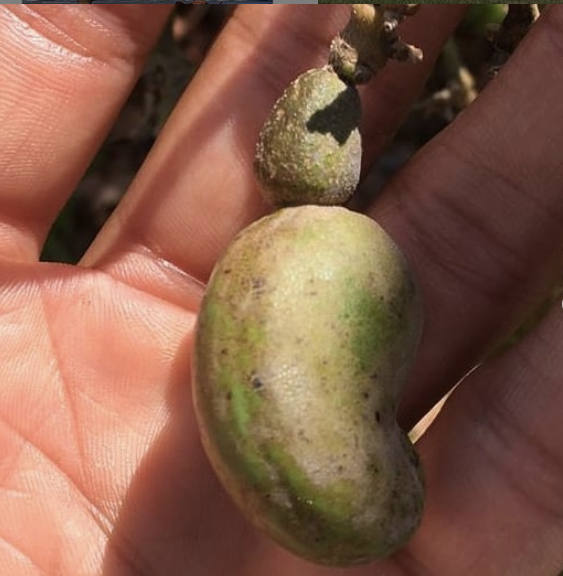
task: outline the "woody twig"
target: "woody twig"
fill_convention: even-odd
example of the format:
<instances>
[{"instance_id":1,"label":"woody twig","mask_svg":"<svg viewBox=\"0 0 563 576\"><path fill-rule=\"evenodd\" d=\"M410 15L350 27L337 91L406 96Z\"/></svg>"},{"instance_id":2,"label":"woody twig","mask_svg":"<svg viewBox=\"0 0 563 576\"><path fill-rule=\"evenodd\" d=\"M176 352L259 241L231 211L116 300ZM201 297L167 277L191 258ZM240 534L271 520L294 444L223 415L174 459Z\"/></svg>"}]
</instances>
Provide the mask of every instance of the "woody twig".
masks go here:
<instances>
[{"instance_id":1,"label":"woody twig","mask_svg":"<svg viewBox=\"0 0 563 576\"><path fill-rule=\"evenodd\" d=\"M509 4L508 13L501 25L490 26L488 32L488 37L493 46L494 51L489 72L489 77L494 77L506 62L533 25L539 16L540 12L537 4Z\"/></svg>"},{"instance_id":2,"label":"woody twig","mask_svg":"<svg viewBox=\"0 0 563 576\"><path fill-rule=\"evenodd\" d=\"M415 4L353 4L350 19L346 27L332 40L329 62L339 76L344 80L353 84L362 84L367 82L378 72L383 68L389 59L415 63L421 61L423 56L420 49L406 43L400 38L397 28L404 17L414 15L420 6Z\"/></svg>"}]
</instances>

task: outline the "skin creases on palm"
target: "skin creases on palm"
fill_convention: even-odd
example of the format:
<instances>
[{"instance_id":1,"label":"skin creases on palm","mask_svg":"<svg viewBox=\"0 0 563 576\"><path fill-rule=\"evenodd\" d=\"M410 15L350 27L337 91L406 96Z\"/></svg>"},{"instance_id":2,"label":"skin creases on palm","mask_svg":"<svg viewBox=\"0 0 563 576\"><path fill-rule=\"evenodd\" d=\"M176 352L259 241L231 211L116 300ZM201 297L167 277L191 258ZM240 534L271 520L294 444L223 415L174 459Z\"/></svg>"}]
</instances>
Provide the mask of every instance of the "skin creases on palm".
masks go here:
<instances>
[{"instance_id":1,"label":"skin creases on palm","mask_svg":"<svg viewBox=\"0 0 563 576\"><path fill-rule=\"evenodd\" d=\"M154 531L163 540L151 543L153 549L178 540L178 534L190 523L185 517L178 523L178 495L186 494L186 479L202 473L192 468L203 463L196 427L190 415L189 356L194 316L183 309L124 285L101 272L60 265L11 265L8 276L5 264L0 264L0 278L11 278L0 283L0 360L3 374L0 401L0 562L6 573L16 576L40 573L75 574L77 566L88 566L87 574L99 573L120 554L110 550L140 539L138 532L147 531L147 521L150 517ZM137 555L129 544L129 556Z\"/></svg>"}]
</instances>

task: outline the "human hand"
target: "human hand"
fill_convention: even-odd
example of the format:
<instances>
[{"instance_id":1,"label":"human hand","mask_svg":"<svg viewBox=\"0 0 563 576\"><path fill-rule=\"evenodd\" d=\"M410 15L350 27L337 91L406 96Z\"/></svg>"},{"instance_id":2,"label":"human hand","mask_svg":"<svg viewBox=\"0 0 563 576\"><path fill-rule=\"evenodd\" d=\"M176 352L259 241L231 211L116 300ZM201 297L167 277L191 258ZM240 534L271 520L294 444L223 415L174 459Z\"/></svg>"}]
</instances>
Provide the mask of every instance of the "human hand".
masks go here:
<instances>
[{"instance_id":1,"label":"human hand","mask_svg":"<svg viewBox=\"0 0 563 576\"><path fill-rule=\"evenodd\" d=\"M267 211L256 188L251 166L256 138L269 109L288 82L304 69L324 63L328 41L346 20L347 6L240 7L185 95L128 194L77 268L36 262L47 231L108 130L170 8L165 6L92 6L4 6L0 14L0 223L0 318L2 381L0 400L0 563L3 575L161 575L320 576L334 573L397 576L554 576L563 562L561 410L563 355L556 345L563 336L562 310L556 306L536 332L502 358L488 363L463 381L419 445L427 477L427 506L422 526L408 547L391 560L340 572L308 564L281 549L248 525L224 494L202 453L190 401L189 370L192 334L203 285L216 259L236 232ZM563 75L556 64L563 55L563 7L552 6L505 69L468 111L401 171L370 211L404 250L417 274L425 300L426 326L419 357L401 408L401 422L409 428L545 295L563 267L561 226ZM425 64L412 68L390 66L364 90L366 166L373 161L410 107L442 44L462 17L464 6L426 6L405 27L405 37L425 49Z\"/></svg>"}]
</instances>

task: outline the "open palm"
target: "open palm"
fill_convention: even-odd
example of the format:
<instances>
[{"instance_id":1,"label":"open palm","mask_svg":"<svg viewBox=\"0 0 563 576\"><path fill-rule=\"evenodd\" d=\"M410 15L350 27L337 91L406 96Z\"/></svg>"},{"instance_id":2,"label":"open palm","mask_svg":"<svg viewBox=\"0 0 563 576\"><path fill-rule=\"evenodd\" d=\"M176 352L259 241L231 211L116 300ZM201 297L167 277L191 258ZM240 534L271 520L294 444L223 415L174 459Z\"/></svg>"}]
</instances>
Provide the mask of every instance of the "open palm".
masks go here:
<instances>
[{"instance_id":1,"label":"open palm","mask_svg":"<svg viewBox=\"0 0 563 576\"><path fill-rule=\"evenodd\" d=\"M307 563L278 548L244 521L218 486L201 450L190 400L190 342L203 286L216 259L236 232L266 211L255 188L251 167L254 141L269 108L286 83L306 68L322 64L328 40L346 19L346 7L291 6L239 8L175 112L129 192L77 268L36 262L47 231L112 123L168 13L168 6L42 6L4 6L0 12L0 363L0 573L12 576L269 575L319 576L336 573ZM416 368L407 388L400 416L405 427L413 423L546 294L563 267L561 132L563 73L547 67L563 55L563 9L554 5L481 100L402 171L371 211L403 248L418 273L425 300L427 324ZM421 529L407 549L388 561L337 573L437 576L553 576L563 564L563 510L559 493L563 480L561 354L561 310L555 308L539 330L506 356L486 364L464 380L419 446L427 472L428 504ZM410 23L409 36L425 48L426 63L413 70L392 66L363 92L366 165L375 158L417 94L443 42L463 16L464 6L428 6ZM550 77L540 94L536 86Z\"/></svg>"}]
</instances>

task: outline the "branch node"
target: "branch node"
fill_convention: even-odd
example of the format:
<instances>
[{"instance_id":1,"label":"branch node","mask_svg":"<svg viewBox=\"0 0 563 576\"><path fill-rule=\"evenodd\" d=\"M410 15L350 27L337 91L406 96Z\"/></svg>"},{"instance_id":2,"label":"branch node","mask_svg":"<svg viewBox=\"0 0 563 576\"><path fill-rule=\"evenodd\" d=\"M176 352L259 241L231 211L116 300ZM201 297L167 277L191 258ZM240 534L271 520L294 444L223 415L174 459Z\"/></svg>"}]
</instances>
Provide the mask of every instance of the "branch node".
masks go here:
<instances>
[{"instance_id":1,"label":"branch node","mask_svg":"<svg viewBox=\"0 0 563 576\"><path fill-rule=\"evenodd\" d=\"M413 15L418 11L419 5L411 4L398 5L376 4L353 4L350 19L346 27L332 41L330 50L329 63L338 75L345 81L352 84L362 84L367 82L378 72L383 68L389 59L393 59L403 62L416 63L421 61L423 57L422 51L418 48L402 41L398 34L398 26L405 17Z\"/></svg>"}]
</instances>

